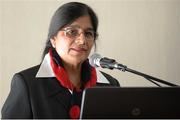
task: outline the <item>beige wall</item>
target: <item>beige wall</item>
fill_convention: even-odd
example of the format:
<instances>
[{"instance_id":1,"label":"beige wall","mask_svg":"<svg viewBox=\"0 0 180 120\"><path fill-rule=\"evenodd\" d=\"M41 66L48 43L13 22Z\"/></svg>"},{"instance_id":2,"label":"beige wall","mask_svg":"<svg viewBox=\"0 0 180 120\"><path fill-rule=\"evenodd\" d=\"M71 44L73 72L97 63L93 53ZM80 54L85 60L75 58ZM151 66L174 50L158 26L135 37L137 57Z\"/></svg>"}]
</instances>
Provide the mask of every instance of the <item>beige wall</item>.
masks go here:
<instances>
[{"instance_id":1,"label":"beige wall","mask_svg":"<svg viewBox=\"0 0 180 120\"><path fill-rule=\"evenodd\" d=\"M117 61L126 65L130 68L149 74L176 84L180 85L180 56L179 52L180 38L180 0L94 0L82 1L89 4L97 12L100 21L99 32L100 35L97 44L97 52L104 56L116 59ZM37 64L40 62L42 50L44 46L50 19L53 13L61 4L65 3L66 0L0 0L0 109L9 92L11 79L14 73ZM154 86L153 84L140 77L127 72L124 73L117 70L109 71L111 70L104 70L118 79L122 86Z\"/></svg>"}]
</instances>

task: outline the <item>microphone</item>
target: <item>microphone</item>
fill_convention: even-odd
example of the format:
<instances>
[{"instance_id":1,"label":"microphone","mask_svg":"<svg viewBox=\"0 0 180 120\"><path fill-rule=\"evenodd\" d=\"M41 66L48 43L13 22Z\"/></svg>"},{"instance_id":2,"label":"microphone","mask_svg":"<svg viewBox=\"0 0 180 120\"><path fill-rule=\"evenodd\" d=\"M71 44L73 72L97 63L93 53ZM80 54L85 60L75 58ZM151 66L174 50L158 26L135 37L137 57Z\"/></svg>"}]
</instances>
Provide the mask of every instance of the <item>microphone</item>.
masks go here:
<instances>
[{"instance_id":1,"label":"microphone","mask_svg":"<svg viewBox=\"0 0 180 120\"><path fill-rule=\"evenodd\" d=\"M89 61L90 65L94 67L98 67L107 68L112 70L113 69L118 69L124 71L125 71L127 67L126 66L121 64L117 62L113 59L112 59L105 57L100 57L102 56L96 53L94 53L94 54L90 56Z\"/></svg>"},{"instance_id":2,"label":"microphone","mask_svg":"<svg viewBox=\"0 0 180 120\"><path fill-rule=\"evenodd\" d=\"M102 56L96 53L94 53L94 54L90 56L89 61L90 65L94 67L98 67L107 68L113 70L111 69L116 69L120 70L124 72L127 71L134 74L141 76L145 78L149 81L161 87L158 83L155 83L158 82L163 83L163 84L171 86L179 86L174 84L160 79L146 74L129 68L128 67L117 62L113 59L112 59L105 57L100 57ZM154 82L155 80L156 82Z\"/></svg>"}]
</instances>

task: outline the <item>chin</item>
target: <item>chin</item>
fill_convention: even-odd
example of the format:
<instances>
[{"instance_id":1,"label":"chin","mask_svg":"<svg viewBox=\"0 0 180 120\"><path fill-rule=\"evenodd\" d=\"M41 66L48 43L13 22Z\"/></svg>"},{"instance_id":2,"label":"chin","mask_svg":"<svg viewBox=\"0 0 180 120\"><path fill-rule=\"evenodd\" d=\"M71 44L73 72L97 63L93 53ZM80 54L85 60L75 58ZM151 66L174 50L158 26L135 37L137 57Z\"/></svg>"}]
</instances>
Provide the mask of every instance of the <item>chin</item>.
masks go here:
<instances>
[{"instance_id":1,"label":"chin","mask_svg":"<svg viewBox=\"0 0 180 120\"><path fill-rule=\"evenodd\" d=\"M85 53L78 54L76 53L71 53L71 57L73 62L79 63L83 63L88 57L89 54Z\"/></svg>"},{"instance_id":2,"label":"chin","mask_svg":"<svg viewBox=\"0 0 180 120\"><path fill-rule=\"evenodd\" d=\"M88 57L78 56L80 57L73 58L73 61L78 64L81 63L83 63L87 58Z\"/></svg>"},{"instance_id":3,"label":"chin","mask_svg":"<svg viewBox=\"0 0 180 120\"><path fill-rule=\"evenodd\" d=\"M82 63L88 58L77 58L75 61L78 63Z\"/></svg>"}]
</instances>

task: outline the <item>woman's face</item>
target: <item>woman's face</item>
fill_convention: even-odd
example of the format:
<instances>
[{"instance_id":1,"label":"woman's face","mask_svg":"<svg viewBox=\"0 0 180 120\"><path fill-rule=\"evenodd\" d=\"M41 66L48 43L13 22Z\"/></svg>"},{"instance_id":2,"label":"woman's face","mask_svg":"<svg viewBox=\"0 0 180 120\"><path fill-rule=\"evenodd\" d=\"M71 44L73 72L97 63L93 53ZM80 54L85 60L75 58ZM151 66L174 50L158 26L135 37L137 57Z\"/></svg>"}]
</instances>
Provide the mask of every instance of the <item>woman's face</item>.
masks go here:
<instances>
[{"instance_id":1,"label":"woman's face","mask_svg":"<svg viewBox=\"0 0 180 120\"><path fill-rule=\"evenodd\" d=\"M69 64L76 65L81 63L86 60L90 53L92 47L94 43L94 33L90 18L89 16L82 16L84 17L80 17L77 19L71 24L67 26L66 26L58 32L56 36L52 39L51 38L51 43L56 50L59 55L64 62Z\"/></svg>"}]
</instances>

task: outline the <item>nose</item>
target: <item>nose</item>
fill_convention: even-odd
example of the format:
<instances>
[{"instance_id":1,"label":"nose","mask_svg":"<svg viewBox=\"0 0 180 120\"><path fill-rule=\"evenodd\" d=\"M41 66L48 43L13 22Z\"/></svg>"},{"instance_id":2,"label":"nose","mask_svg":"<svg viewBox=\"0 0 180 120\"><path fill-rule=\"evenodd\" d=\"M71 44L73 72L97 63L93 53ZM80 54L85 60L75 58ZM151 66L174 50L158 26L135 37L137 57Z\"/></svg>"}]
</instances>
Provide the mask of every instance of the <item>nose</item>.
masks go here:
<instances>
[{"instance_id":1,"label":"nose","mask_svg":"<svg viewBox=\"0 0 180 120\"><path fill-rule=\"evenodd\" d=\"M83 32L81 32L79 36L79 38L78 36L75 42L82 45L86 44L86 38Z\"/></svg>"}]
</instances>

